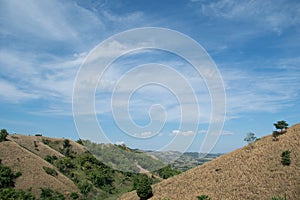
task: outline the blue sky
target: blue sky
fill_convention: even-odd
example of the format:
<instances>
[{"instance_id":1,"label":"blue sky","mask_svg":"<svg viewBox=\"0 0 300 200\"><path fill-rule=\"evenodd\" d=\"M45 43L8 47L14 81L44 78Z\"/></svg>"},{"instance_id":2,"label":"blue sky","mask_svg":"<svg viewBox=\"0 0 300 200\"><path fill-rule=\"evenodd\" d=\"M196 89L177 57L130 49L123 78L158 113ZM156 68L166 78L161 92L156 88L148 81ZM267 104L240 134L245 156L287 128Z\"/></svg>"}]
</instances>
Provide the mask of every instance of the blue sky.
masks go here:
<instances>
[{"instance_id":1,"label":"blue sky","mask_svg":"<svg viewBox=\"0 0 300 200\"><path fill-rule=\"evenodd\" d=\"M245 145L243 139L250 130L260 137L272 132L274 122L284 119L290 124L299 123L300 115L300 5L299 1L231 1L227 0L209 1L201 0L179 1L114 1L76 0L70 1L47 0L43 1L33 0L20 1L14 0L0 0L1 39L0 60L0 99L1 105L0 128L5 128L10 132L29 134L42 133L47 136L77 139L93 133L93 126L86 125L87 133L79 136L73 119L72 106L73 85L78 71L93 48L101 42L113 35L129 29L147 27L159 27L171 29L183 33L196 41L207 51L219 70L223 80L226 94L226 117L222 134L212 152L228 152ZM211 106L208 92L202 79L192 77L194 73L187 62L167 52L155 50L146 50L121 57L113 63L98 86L95 97L95 110L99 123L111 142L124 142L132 147L147 149L158 149L177 135L183 143L191 137L194 141L189 150L198 151L210 123ZM191 84L198 94L200 114L197 132L187 129L178 131L180 122L180 109L178 101L167 89L156 85L141 88L133 94L129 106L133 121L140 126L146 126L149 122L148 112L152 105L162 104L165 110L163 114L169 117L157 135L150 140L144 139L134 140L122 132L114 120L111 110L110 102L112 88L123 75L134 66L154 62L172 67L185 76L190 78ZM154 70L142 72L149 76L170 77ZM152 135L151 130L139 134ZM123 124L130 123L124 119ZM158 114L162 111L157 107ZM191 114L190 119L195 119ZM191 122L187 119L184 123Z\"/></svg>"}]
</instances>

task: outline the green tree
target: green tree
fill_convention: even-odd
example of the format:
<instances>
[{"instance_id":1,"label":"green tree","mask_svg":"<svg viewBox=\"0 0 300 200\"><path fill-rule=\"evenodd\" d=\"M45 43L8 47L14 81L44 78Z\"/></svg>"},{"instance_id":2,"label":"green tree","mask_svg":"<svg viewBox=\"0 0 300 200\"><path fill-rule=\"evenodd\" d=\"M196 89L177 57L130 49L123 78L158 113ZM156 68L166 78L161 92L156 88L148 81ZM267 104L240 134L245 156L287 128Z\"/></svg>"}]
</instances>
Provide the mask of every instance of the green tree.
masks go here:
<instances>
[{"instance_id":1,"label":"green tree","mask_svg":"<svg viewBox=\"0 0 300 200\"><path fill-rule=\"evenodd\" d=\"M69 148L71 147L70 141L67 139L65 139L63 144L63 148L66 148L64 149Z\"/></svg>"},{"instance_id":2,"label":"green tree","mask_svg":"<svg viewBox=\"0 0 300 200\"><path fill-rule=\"evenodd\" d=\"M282 121L276 121L278 122L273 124L277 130L279 129L282 134L283 130L286 130L288 127L288 123L284 120L280 120Z\"/></svg>"},{"instance_id":3,"label":"green tree","mask_svg":"<svg viewBox=\"0 0 300 200\"><path fill-rule=\"evenodd\" d=\"M161 168L153 172L157 174L162 178L165 179L172 177L172 176L180 174L180 171L177 170L172 168L169 164L168 166Z\"/></svg>"},{"instance_id":4,"label":"green tree","mask_svg":"<svg viewBox=\"0 0 300 200\"><path fill-rule=\"evenodd\" d=\"M248 142L248 144L250 144L254 142L257 138L253 132L249 132L248 134L247 132L247 135L244 139L244 141Z\"/></svg>"},{"instance_id":5,"label":"green tree","mask_svg":"<svg viewBox=\"0 0 300 200\"><path fill-rule=\"evenodd\" d=\"M281 163L286 166L290 165L291 162L290 155L291 152L287 150L287 151L282 152L281 158L282 157Z\"/></svg>"},{"instance_id":6,"label":"green tree","mask_svg":"<svg viewBox=\"0 0 300 200\"><path fill-rule=\"evenodd\" d=\"M76 142L79 144L84 146L84 145L83 141L79 138Z\"/></svg>"},{"instance_id":7,"label":"green tree","mask_svg":"<svg viewBox=\"0 0 300 200\"><path fill-rule=\"evenodd\" d=\"M145 200L153 196L151 184L152 182L150 178L148 178L148 176L144 174L143 174L137 178L134 184L134 186L136 190L137 194L140 198L141 200Z\"/></svg>"},{"instance_id":8,"label":"green tree","mask_svg":"<svg viewBox=\"0 0 300 200\"><path fill-rule=\"evenodd\" d=\"M5 141L6 141L6 136L7 138L8 133L6 129L1 129L0 134L0 142Z\"/></svg>"}]
</instances>

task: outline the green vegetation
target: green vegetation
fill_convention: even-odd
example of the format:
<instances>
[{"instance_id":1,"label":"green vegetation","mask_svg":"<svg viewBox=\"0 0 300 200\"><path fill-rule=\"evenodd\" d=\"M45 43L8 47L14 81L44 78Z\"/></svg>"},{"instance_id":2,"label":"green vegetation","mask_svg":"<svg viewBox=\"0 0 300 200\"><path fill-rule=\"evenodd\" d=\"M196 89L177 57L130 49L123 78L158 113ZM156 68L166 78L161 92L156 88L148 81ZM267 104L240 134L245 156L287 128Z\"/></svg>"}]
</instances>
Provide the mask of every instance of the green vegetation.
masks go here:
<instances>
[{"instance_id":1,"label":"green vegetation","mask_svg":"<svg viewBox=\"0 0 300 200\"><path fill-rule=\"evenodd\" d=\"M121 145L105 144L97 144L87 140L82 141L85 145L93 155L102 162L109 165L109 166L122 171L132 172L136 173L140 171L138 165L144 169L149 171L153 171L161 168L166 165L160 160L155 159L149 155L148 155L141 151L128 148L125 144Z\"/></svg>"},{"instance_id":2,"label":"green vegetation","mask_svg":"<svg viewBox=\"0 0 300 200\"><path fill-rule=\"evenodd\" d=\"M148 176L144 174L143 174L135 180L134 185L134 189L136 189L137 194L140 198L141 200L145 200L153 196L151 184L152 184L152 182L150 178L148 178Z\"/></svg>"},{"instance_id":3,"label":"green vegetation","mask_svg":"<svg viewBox=\"0 0 300 200\"><path fill-rule=\"evenodd\" d=\"M79 144L84 146L84 144L82 140L80 139L79 138L76 142Z\"/></svg>"},{"instance_id":4,"label":"green vegetation","mask_svg":"<svg viewBox=\"0 0 300 200\"><path fill-rule=\"evenodd\" d=\"M165 179L172 177L172 176L180 174L181 172L175 169L173 169L169 164L168 166L164 167L153 172L155 174L156 174L162 178Z\"/></svg>"},{"instance_id":5,"label":"green vegetation","mask_svg":"<svg viewBox=\"0 0 300 200\"><path fill-rule=\"evenodd\" d=\"M207 195L200 195L202 196L197 196L198 200L211 200L211 198Z\"/></svg>"},{"instance_id":6,"label":"green vegetation","mask_svg":"<svg viewBox=\"0 0 300 200\"><path fill-rule=\"evenodd\" d=\"M278 141L278 138L281 133L278 131L273 131L272 136L273 136L273 140L276 141Z\"/></svg>"},{"instance_id":7,"label":"green vegetation","mask_svg":"<svg viewBox=\"0 0 300 200\"><path fill-rule=\"evenodd\" d=\"M43 166L43 168L47 174L51 175L52 176L57 176L58 174L54 169L47 167Z\"/></svg>"},{"instance_id":8,"label":"green vegetation","mask_svg":"<svg viewBox=\"0 0 300 200\"><path fill-rule=\"evenodd\" d=\"M33 194L29 191L16 190L13 188L2 188L4 189L0 189L0 199L7 200L5 199L16 200L35 200L35 198Z\"/></svg>"},{"instance_id":9,"label":"green vegetation","mask_svg":"<svg viewBox=\"0 0 300 200\"><path fill-rule=\"evenodd\" d=\"M47 155L45 158L46 161L52 164L53 164L54 161L58 159L57 156L53 155L54 156Z\"/></svg>"},{"instance_id":10,"label":"green vegetation","mask_svg":"<svg viewBox=\"0 0 300 200\"><path fill-rule=\"evenodd\" d=\"M290 155L291 152L287 150L287 151L282 152L281 158L282 157L281 163L285 166L289 166L291 162Z\"/></svg>"},{"instance_id":11,"label":"green vegetation","mask_svg":"<svg viewBox=\"0 0 300 200\"><path fill-rule=\"evenodd\" d=\"M280 196L280 195L276 197L272 197L272 200L287 200L286 194L284 194L284 197Z\"/></svg>"},{"instance_id":12,"label":"green vegetation","mask_svg":"<svg viewBox=\"0 0 300 200\"><path fill-rule=\"evenodd\" d=\"M288 123L284 120L280 120L282 121L276 121L278 122L273 124L277 130L280 129L280 131L282 134L284 129L285 131L288 127Z\"/></svg>"},{"instance_id":13,"label":"green vegetation","mask_svg":"<svg viewBox=\"0 0 300 200\"><path fill-rule=\"evenodd\" d=\"M8 136L8 133L6 129L1 129L0 134L0 142L5 141L6 141L6 137Z\"/></svg>"},{"instance_id":14,"label":"green vegetation","mask_svg":"<svg viewBox=\"0 0 300 200\"><path fill-rule=\"evenodd\" d=\"M19 172L15 174L12 171L9 167L5 166L0 162L0 199L15 199L33 200L36 198L29 192L31 191L26 191L18 190L18 191L14 189L15 179L23 174L20 173L22 172Z\"/></svg>"},{"instance_id":15,"label":"green vegetation","mask_svg":"<svg viewBox=\"0 0 300 200\"><path fill-rule=\"evenodd\" d=\"M63 200L66 198L63 195L57 192L52 190L53 189L47 188L41 188L41 192L42 190L40 198L42 200Z\"/></svg>"},{"instance_id":16,"label":"green vegetation","mask_svg":"<svg viewBox=\"0 0 300 200\"><path fill-rule=\"evenodd\" d=\"M50 140L46 139L45 140L43 137L42 142L47 145L50 143Z\"/></svg>"},{"instance_id":17,"label":"green vegetation","mask_svg":"<svg viewBox=\"0 0 300 200\"><path fill-rule=\"evenodd\" d=\"M244 142L245 141L249 144L254 143L252 142L256 141L257 138L253 132L250 132L246 134L248 135L244 138Z\"/></svg>"},{"instance_id":18,"label":"green vegetation","mask_svg":"<svg viewBox=\"0 0 300 200\"><path fill-rule=\"evenodd\" d=\"M129 172L124 172L112 169L112 168L104 164L93 156L93 155L87 152L80 155L72 155L73 154L70 150L72 157L53 158L53 156L46 156L46 160L56 166L58 170L72 180L79 189L82 196L87 199L95 199L101 195L101 199L113 198L117 198L121 194L127 192L132 191L134 187L134 183L142 174L133 173ZM70 148L67 144L69 142L64 142L64 148ZM151 183L157 180L153 178L154 179L150 179ZM75 198L75 196L71 198Z\"/></svg>"},{"instance_id":19,"label":"green vegetation","mask_svg":"<svg viewBox=\"0 0 300 200\"><path fill-rule=\"evenodd\" d=\"M75 200L76 199L80 198L79 197L79 196L76 192L72 192L74 193L71 193L70 197Z\"/></svg>"},{"instance_id":20,"label":"green vegetation","mask_svg":"<svg viewBox=\"0 0 300 200\"><path fill-rule=\"evenodd\" d=\"M16 177L13 173L9 167L5 166L0 162L0 188L5 188L14 187L14 181Z\"/></svg>"}]
</instances>

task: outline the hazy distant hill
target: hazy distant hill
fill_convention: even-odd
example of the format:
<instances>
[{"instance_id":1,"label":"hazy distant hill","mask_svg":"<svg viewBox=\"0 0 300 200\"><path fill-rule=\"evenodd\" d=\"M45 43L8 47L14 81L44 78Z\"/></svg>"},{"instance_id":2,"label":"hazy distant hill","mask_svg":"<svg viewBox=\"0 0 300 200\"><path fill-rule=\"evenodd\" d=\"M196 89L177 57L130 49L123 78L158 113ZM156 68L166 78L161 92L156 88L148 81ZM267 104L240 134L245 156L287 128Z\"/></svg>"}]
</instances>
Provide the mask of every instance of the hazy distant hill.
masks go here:
<instances>
[{"instance_id":1,"label":"hazy distant hill","mask_svg":"<svg viewBox=\"0 0 300 200\"><path fill-rule=\"evenodd\" d=\"M283 197L285 193L288 200L297 200L300 196L300 123L289 128L285 134L279 136L279 141L274 141L271 135L264 137L250 145L221 156L211 161L154 185L153 190L154 196L150 199L157 200L165 199L174 200L180 199L187 200L197 199L197 196L204 195L208 195L213 200L221 200L260 199L267 200L279 195ZM282 153L285 151L290 151L291 164L287 166L282 165ZM134 191L123 196L121 199L135 200L139 199Z\"/></svg>"},{"instance_id":2,"label":"hazy distant hill","mask_svg":"<svg viewBox=\"0 0 300 200\"><path fill-rule=\"evenodd\" d=\"M204 163L212 160L223 154L208 154L204 156L199 153L195 152L186 152L182 153L175 151L148 151L147 153L154 156L163 161L170 164L173 168L182 171L186 171Z\"/></svg>"}]
</instances>

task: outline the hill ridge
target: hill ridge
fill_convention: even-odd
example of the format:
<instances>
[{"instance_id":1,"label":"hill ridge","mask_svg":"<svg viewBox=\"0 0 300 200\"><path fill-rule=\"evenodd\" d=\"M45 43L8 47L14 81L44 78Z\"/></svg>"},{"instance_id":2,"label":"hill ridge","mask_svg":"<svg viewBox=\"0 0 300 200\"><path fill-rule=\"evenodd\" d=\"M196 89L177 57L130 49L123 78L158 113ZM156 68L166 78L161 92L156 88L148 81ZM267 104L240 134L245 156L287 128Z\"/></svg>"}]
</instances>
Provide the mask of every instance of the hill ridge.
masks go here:
<instances>
[{"instance_id":1,"label":"hill ridge","mask_svg":"<svg viewBox=\"0 0 300 200\"><path fill-rule=\"evenodd\" d=\"M214 200L259 199L270 199L274 196L287 194L287 199L296 200L300 195L300 124L296 124L288 129L286 133L279 136L279 141L273 141L271 134L264 137L252 144L223 155L211 161L163 181L152 186L154 195L150 200L160 200L164 198L173 199L197 199L197 195L206 194ZM281 153L287 150L291 150L291 166L283 166L281 163ZM128 199L132 200L139 199L134 191L123 196L119 199Z\"/></svg>"}]
</instances>

